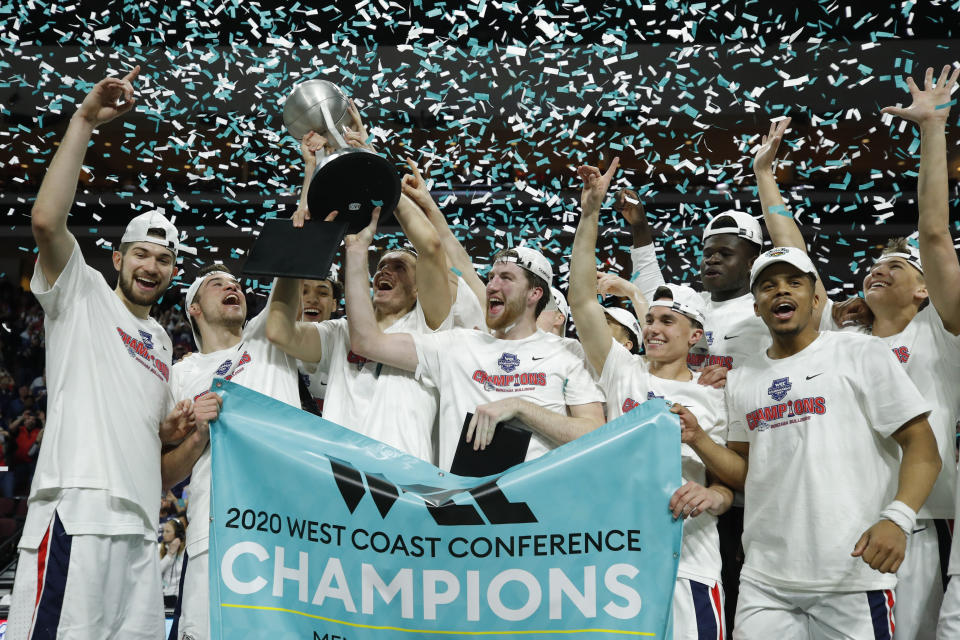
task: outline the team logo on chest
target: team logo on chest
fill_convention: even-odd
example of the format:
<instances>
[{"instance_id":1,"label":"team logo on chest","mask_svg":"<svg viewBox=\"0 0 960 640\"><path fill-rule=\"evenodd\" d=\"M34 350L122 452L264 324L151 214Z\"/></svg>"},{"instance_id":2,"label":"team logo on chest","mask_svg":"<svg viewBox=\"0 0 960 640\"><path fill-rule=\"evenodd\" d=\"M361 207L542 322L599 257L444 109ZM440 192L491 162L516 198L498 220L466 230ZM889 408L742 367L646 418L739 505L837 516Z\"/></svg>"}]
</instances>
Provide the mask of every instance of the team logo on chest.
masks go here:
<instances>
[{"instance_id":1,"label":"team logo on chest","mask_svg":"<svg viewBox=\"0 0 960 640\"><path fill-rule=\"evenodd\" d=\"M146 348L146 349L151 350L155 348L152 342L152 334L148 332L141 329L138 332L141 338L141 341Z\"/></svg>"},{"instance_id":2,"label":"team logo on chest","mask_svg":"<svg viewBox=\"0 0 960 640\"><path fill-rule=\"evenodd\" d=\"M901 346L892 349L893 352L898 359L899 363L906 364L911 356L908 346Z\"/></svg>"},{"instance_id":3,"label":"team logo on chest","mask_svg":"<svg viewBox=\"0 0 960 640\"><path fill-rule=\"evenodd\" d=\"M216 371L214 375L221 376L227 373L230 369L233 360L228 359L221 364Z\"/></svg>"},{"instance_id":4,"label":"team logo on chest","mask_svg":"<svg viewBox=\"0 0 960 640\"><path fill-rule=\"evenodd\" d=\"M784 378L774 379L771 386L767 390L768 395L776 401L782 400L792 388L792 385L789 380L789 376Z\"/></svg>"},{"instance_id":5,"label":"team logo on chest","mask_svg":"<svg viewBox=\"0 0 960 640\"><path fill-rule=\"evenodd\" d=\"M504 372L509 373L513 372L519 365L520 361L517 355L504 352L498 360L497 364Z\"/></svg>"}]
</instances>

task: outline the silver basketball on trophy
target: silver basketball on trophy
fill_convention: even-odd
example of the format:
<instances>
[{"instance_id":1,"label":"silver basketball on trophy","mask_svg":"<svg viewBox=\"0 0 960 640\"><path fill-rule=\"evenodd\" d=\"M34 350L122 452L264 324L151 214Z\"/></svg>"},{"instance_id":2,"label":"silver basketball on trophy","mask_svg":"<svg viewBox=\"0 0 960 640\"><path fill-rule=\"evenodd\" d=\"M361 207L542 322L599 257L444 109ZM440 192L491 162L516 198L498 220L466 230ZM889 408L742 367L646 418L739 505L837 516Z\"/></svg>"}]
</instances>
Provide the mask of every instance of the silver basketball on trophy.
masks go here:
<instances>
[{"instance_id":1,"label":"silver basketball on trophy","mask_svg":"<svg viewBox=\"0 0 960 640\"><path fill-rule=\"evenodd\" d=\"M310 80L297 85L284 106L284 123L289 132L300 141L308 132L314 131L324 136L334 151L328 155L318 153L318 163L308 191L307 204L314 219L321 220L334 209L339 212L338 220L347 222L349 232L355 233L367 225L374 207L381 206L381 223L391 214L400 197L400 177L386 158L367 149L349 147L342 135L343 129L352 123L347 96L337 85L325 80Z\"/></svg>"}]
</instances>

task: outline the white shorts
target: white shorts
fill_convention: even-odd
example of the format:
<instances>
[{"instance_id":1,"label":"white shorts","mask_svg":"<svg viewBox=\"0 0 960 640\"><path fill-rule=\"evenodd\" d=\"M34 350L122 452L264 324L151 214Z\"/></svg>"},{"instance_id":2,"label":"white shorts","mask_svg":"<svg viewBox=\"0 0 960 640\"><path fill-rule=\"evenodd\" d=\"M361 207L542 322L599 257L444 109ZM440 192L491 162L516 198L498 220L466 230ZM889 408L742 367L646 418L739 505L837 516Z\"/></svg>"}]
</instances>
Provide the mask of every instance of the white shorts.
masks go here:
<instances>
[{"instance_id":1,"label":"white shorts","mask_svg":"<svg viewBox=\"0 0 960 640\"><path fill-rule=\"evenodd\" d=\"M955 640L960 637L960 576L952 575L948 584L939 615L936 640Z\"/></svg>"},{"instance_id":2,"label":"white shorts","mask_svg":"<svg viewBox=\"0 0 960 640\"><path fill-rule=\"evenodd\" d=\"M710 584L678 577L676 583L673 599L673 640L723 640L725 636L723 610L724 612L724 596L722 587L717 581Z\"/></svg>"},{"instance_id":3,"label":"white shorts","mask_svg":"<svg viewBox=\"0 0 960 640\"><path fill-rule=\"evenodd\" d=\"M180 594L180 616L177 622L177 637L169 640L207 640L210 636L210 627L209 610L210 606L209 591L209 554L207 550L195 556L188 556Z\"/></svg>"},{"instance_id":4,"label":"white shorts","mask_svg":"<svg viewBox=\"0 0 960 640\"><path fill-rule=\"evenodd\" d=\"M754 582L741 576L740 590L733 633L734 640L892 640L894 627L894 593L891 589L862 592L847 592L833 593L786 590Z\"/></svg>"},{"instance_id":5,"label":"white shorts","mask_svg":"<svg viewBox=\"0 0 960 640\"><path fill-rule=\"evenodd\" d=\"M944 589L941 574L940 548L935 521L927 519L918 521L913 534L908 538L905 558L897 573L898 582L895 591L897 606L897 622L895 636L896 640L931 640L935 637L938 613L943 599Z\"/></svg>"},{"instance_id":6,"label":"white shorts","mask_svg":"<svg viewBox=\"0 0 960 640\"><path fill-rule=\"evenodd\" d=\"M156 543L137 535L108 536L98 535L68 535L55 513L39 549L21 549L19 557L6 634L6 640L39 640L65 638L72 640L156 640L164 635L164 612Z\"/></svg>"}]
</instances>

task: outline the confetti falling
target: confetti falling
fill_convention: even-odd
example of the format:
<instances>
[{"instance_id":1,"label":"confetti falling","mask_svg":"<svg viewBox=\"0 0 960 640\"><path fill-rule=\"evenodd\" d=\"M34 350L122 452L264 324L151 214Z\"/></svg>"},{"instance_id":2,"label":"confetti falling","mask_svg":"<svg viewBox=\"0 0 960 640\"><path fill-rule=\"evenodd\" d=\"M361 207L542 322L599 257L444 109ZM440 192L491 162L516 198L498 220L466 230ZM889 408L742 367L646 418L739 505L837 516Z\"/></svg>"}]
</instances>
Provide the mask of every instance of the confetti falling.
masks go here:
<instances>
[{"instance_id":1,"label":"confetti falling","mask_svg":"<svg viewBox=\"0 0 960 640\"><path fill-rule=\"evenodd\" d=\"M28 229L29 205L71 114L95 81L141 64L137 111L104 126L89 148L73 221L97 236L100 228L121 226L133 213L160 208L187 229L200 261L243 259L248 245L233 239L254 234L266 218L292 214L303 175L298 143L283 130L282 105L296 83L315 78L331 79L357 100L376 147L402 171L404 157L413 157L430 178L435 199L480 266L498 248L523 242L544 250L565 282L566 261L579 207L578 164L605 164L617 154L623 167L617 185L636 189L654 222L668 280L697 281L701 225L718 213L735 208L760 215L751 168L752 153L771 119L792 116L779 177L791 213L807 230L830 292L857 290L862 263L888 235L908 235L915 227L915 196L919 140L909 122L878 115L881 107L908 101L903 77L958 62L956 39L960 1L896 2L861 11L834 1L810 3L802 11L782 2L642 2L525 4L476 0L473 4L367 1L273 7L252 1L124 2L60 4L31 0L0 6L0 104L5 229ZM614 212L604 210L599 255L609 270L628 271L629 234ZM959 109L952 110L948 134L951 174L960 176ZM395 247L404 240L392 227L382 245ZM104 236L97 243L109 249L116 238ZM953 185L952 207L960 203Z\"/></svg>"}]
</instances>

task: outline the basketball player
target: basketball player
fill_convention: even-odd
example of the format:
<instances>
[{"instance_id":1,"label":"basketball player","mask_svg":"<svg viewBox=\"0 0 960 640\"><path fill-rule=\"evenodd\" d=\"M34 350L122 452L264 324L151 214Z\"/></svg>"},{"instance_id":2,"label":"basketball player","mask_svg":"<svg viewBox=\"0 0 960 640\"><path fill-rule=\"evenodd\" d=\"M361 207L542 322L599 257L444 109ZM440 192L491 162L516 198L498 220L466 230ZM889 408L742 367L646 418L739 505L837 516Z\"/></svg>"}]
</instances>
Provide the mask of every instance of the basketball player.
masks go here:
<instances>
[{"instance_id":1,"label":"basketball player","mask_svg":"<svg viewBox=\"0 0 960 640\"><path fill-rule=\"evenodd\" d=\"M917 513L929 494L941 465L934 436L926 419L930 407L882 341L856 333L816 330L816 270L804 251L780 246L761 255L752 266L751 283L757 313L768 327L773 344L764 352L737 365L729 374L726 389L729 427L727 448L708 438L692 412L675 404L683 425L683 437L720 481L734 488L745 487L744 547L747 555L742 569L734 638L890 638L893 631L893 587Z\"/></svg>"},{"instance_id":2,"label":"basketball player","mask_svg":"<svg viewBox=\"0 0 960 640\"><path fill-rule=\"evenodd\" d=\"M135 106L134 86L140 67L135 67L122 78L106 78L95 85L73 115L41 185L32 212L32 228L39 252L31 286L45 313L47 383L49 396L45 435L31 489L28 513L19 545L20 553L6 637L21 640L28 638L160 638L164 628L156 537L161 492L160 443L182 436L184 424L194 418L190 407L180 403L164 421L170 406L169 384L172 344L162 327L148 315L152 305L165 293L175 273L179 239L177 229L159 212L141 214L128 223L112 261L119 275L116 287L111 289L96 270L87 265L67 222L86 150L95 129L130 111Z\"/></svg>"}]
</instances>

